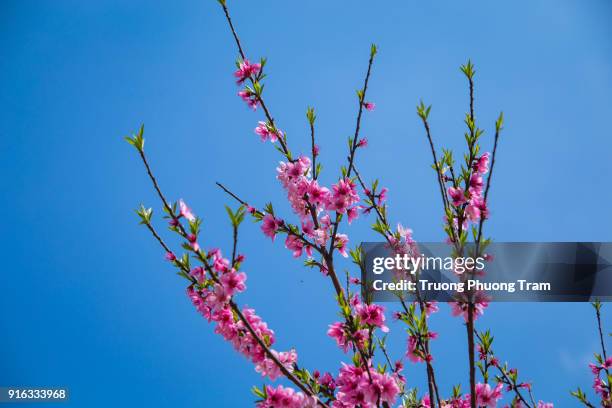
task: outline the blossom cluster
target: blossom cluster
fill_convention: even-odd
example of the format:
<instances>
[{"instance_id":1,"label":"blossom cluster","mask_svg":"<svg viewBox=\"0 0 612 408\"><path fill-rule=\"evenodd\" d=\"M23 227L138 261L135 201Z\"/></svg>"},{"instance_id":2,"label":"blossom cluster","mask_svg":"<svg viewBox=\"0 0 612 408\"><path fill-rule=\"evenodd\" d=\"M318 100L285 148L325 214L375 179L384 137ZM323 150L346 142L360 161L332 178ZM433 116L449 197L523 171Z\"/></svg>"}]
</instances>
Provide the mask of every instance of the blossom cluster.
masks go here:
<instances>
[{"instance_id":1,"label":"blossom cluster","mask_svg":"<svg viewBox=\"0 0 612 408\"><path fill-rule=\"evenodd\" d=\"M388 332L389 330L385 323L384 307L376 304L367 304L362 302L357 295L353 295L349 303L352 308L350 309L351 315L346 322L336 322L330 325L327 334L336 341L337 345L346 353L350 349L358 350L362 349L368 339L370 331L377 328L384 332Z\"/></svg>"},{"instance_id":2,"label":"blossom cluster","mask_svg":"<svg viewBox=\"0 0 612 408\"><path fill-rule=\"evenodd\" d=\"M316 407L316 400L306 396L301 392L297 392L291 388L279 385L275 388L268 386L265 387L265 398L256 404L257 408L277 408L281 407L286 408L312 408Z\"/></svg>"},{"instance_id":3,"label":"blossom cluster","mask_svg":"<svg viewBox=\"0 0 612 408\"><path fill-rule=\"evenodd\" d=\"M371 367L366 368L349 365L343 364L336 382L338 389L336 396L336 400L331 407L336 408L353 408L357 407L368 408L378 407L380 403L394 404L400 390L398 383L403 383L403 379L396 374L381 373L375 370Z\"/></svg>"},{"instance_id":4,"label":"blossom cluster","mask_svg":"<svg viewBox=\"0 0 612 408\"><path fill-rule=\"evenodd\" d=\"M277 170L277 177L286 191L288 199L295 213L303 219L310 217L311 206L316 214L323 210L330 211L335 211L342 214L348 213L349 221L353 220L357 215L358 208L353 207L360 199L354 182L348 178L343 178L333 185L331 189L319 185L318 181L310 178L311 162L310 157L300 156L296 161L281 162Z\"/></svg>"},{"instance_id":5,"label":"blossom cluster","mask_svg":"<svg viewBox=\"0 0 612 408\"><path fill-rule=\"evenodd\" d=\"M343 178L329 188L319 185L318 181L311 177L311 160L304 155L293 161L281 162L277 169L277 178L286 191L288 200L293 210L301 220L301 234L288 234L284 244L297 258L305 252L311 258L313 245L325 247L333 233L330 212L334 211L340 214L346 214L349 222L353 221L358 215L359 206L357 204L360 199L355 183L350 178ZM283 220L268 212L263 218L261 228L265 235L273 239L279 231L285 224ZM347 246L349 240L346 234L335 233L334 246L342 256L348 257Z\"/></svg>"},{"instance_id":6,"label":"blossom cluster","mask_svg":"<svg viewBox=\"0 0 612 408\"><path fill-rule=\"evenodd\" d=\"M610 384L600 378L603 372L605 378L612 368L612 357L608 357L607 359L600 364L596 364L590 363L589 366L594 377L593 386L595 393L601 398L602 402L602 406L607 408L612 407L612 401L610 391ZM609 376L607 379L609 380Z\"/></svg>"},{"instance_id":7,"label":"blossom cluster","mask_svg":"<svg viewBox=\"0 0 612 408\"><path fill-rule=\"evenodd\" d=\"M485 309L489 306L489 297L483 292L475 292L472 299L473 303L473 315L474 319L478 318L479 316L484 314ZM457 301L448 303L451 307L451 312L453 316L462 316L467 323L469 316L469 303L467 297L463 296L464 297L458 297Z\"/></svg>"},{"instance_id":8,"label":"blossom cluster","mask_svg":"<svg viewBox=\"0 0 612 408\"><path fill-rule=\"evenodd\" d=\"M219 249L208 251L207 258L218 277L218 282L211 280L206 280L206 271L201 267L192 268L191 274L199 283L188 287L187 294L198 311L210 322L216 322L215 332L233 345L235 349L254 363L257 372L273 380L282 375L281 369L272 359L267 356L263 347L248 329L243 321L239 319L231 308L230 301L235 294L242 292L246 289L246 273L237 271L231 267L229 260L223 257ZM257 337L263 341L268 348L275 343L274 333L252 308L243 308L242 313ZM290 373L297 361L297 353L293 350L285 352L279 352L272 350L271 352Z\"/></svg>"},{"instance_id":9,"label":"blossom cluster","mask_svg":"<svg viewBox=\"0 0 612 408\"><path fill-rule=\"evenodd\" d=\"M473 161L472 166L472 172L469 178L467 193L460 185L448 187L447 191L453 206L458 207L465 206L465 217L464 222L470 221L475 222L488 218L489 213L483 195L483 189L484 185L483 176L489 171L489 153L487 152ZM457 218L453 222L458 223ZM468 225L464 225L464 229Z\"/></svg>"}]
</instances>

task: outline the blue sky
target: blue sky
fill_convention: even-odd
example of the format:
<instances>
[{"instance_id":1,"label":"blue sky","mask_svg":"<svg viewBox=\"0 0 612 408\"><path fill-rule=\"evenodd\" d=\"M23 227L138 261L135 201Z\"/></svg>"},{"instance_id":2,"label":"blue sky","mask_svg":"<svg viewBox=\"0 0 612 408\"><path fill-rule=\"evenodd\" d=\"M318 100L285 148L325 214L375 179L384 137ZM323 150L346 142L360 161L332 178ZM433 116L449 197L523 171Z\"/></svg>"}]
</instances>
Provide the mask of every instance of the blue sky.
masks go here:
<instances>
[{"instance_id":1,"label":"blue sky","mask_svg":"<svg viewBox=\"0 0 612 408\"><path fill-rule=\"evenodd\" d=\"M236 52L225 22L215 0L175 2L132 1L4 1L0 7L0 199L3 267L0 276L0 385L69 386L72 406L250 406L250 387L263 379L195 313L184 294L184 287L131 210L142 202L161 211L135 153L121 138L145 122L148 155L169 198L187 200L204 221L205 246L228 248L231 236L223 204L230 202L213 184L219 180L258 206L270 200L288 216L281 188L274 178L278 154L252 133L261 112L251 113L238 98L232 74ZM584 2L565 1L472 2L470 7L450 0L434 2L280 2L229 2L249 57L268 56L267 99L273 114L288 135L294 151L306 151L309 142L304 111L309 104L316 107L325 182L334 181L346 152L346 138L354 131L355 89L361 85L371 41L380 45L368 97L377 103L377 110L365 116L362 131L371 144L356 160L366 179L377 177L390 189L391 219L412 227L419 241L442 241L440 205L426 142L414 108L420 98L433 105L431 121L437 146L461 148L467 92L458 66L470 57L477 67L476 109L488 145L495 116L502 109L507 117L490 198L492 215L486 231L497 241L612 241L610 170L612 99L612 5L604 0ZM278 241L272 245L250 221L242 230L241 249L247 255L248 289L238 300L256 309L276 332L278 349L297 347L302 365L336 371L343 356L324 332L336 318L330 282L315 272L303 268ZM536 397L573 407L567 391L577 385L590 389L591 379L586 363L597 347L593 312L588 304L494 304L477 325L494 331L497 354L519 368L522 377L535 383ZM465 328L444 308L431 322L440 335L434 346L441 388L447 395L453 383L466 383ZM376 237L364 220L349 231L353 243ZM406 348L401 326L393 325L392 355L400 356ZM423 367L407 366L408 383L423 386ZM603 315L610 329L612 310Z\"/></svg>"}]
</instances>

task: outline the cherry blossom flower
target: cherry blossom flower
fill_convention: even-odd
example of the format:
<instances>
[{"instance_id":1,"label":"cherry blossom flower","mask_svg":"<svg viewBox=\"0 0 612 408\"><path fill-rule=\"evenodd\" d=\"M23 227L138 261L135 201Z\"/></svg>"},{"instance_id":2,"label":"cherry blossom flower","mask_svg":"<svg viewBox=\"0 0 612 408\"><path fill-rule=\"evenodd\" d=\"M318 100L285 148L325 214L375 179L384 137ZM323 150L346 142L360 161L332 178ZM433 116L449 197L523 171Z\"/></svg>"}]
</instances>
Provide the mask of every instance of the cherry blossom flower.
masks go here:
<instances>
[{"instance_id":1,"label":"cherry blossom flower","mask_svg":"<svg viewBox=\"0 0 612 408\"><path fill-rule=\"evenodd\" d=\"M233 270L230 272L222 275L220 278L221 283L224 289L228 296L232 296L236 293L243 292L246 288L245 282L247 278L245 272L237 272Z\"/></svg>"},{"instance_id":2,"label":"cherry blossom flower","mask_svg":"<svg viewBox=\"0 0 612 408\"><path fill-rule=\"evenodd\" d=\"M266 122L260 121L259 120L258 125L255 129L255 133L259 135L262 141L270 140L273 143L277 141L278 139L283 137L282 131L276 129L272 126Z\"/></svg>"},{"instance_id":3,"label":"cherry blossom flower","mask_svg":"<svg viewBox=\"0 0 612 408\"><path fill-rule=\"evenodd\" d=\"M257 408L312 408L316 407L316 399L305 396L302 392L297 392L293 389L279 385L275 388L268 386L265 387L266 399L257 403Z\"/></svg>"},{"instance_id":4,"label":"cherry blossom flower","mask_svg":"<svg viewBox=\"0 0 612 408\"><path fill-rule=\"evenodd\" d=\"M353 220L355 220L359 215L359 208L358 206L354 206L347 209L347 215L348 223L351 224Z\"/></svg>"},{"instance_id":5,"label":"cherry blossom flower","mask_svg":"<svg viewBox=\"0 0 612 408\"><path fill-rule=\"evenodd\" d=\"M500 381L495 388L491 388L489 384L478 383L475 388L476 390L476 402L478 407L496 408L497 402L502 396L501 392L503 385Z\"/></svg>"},{"instance_id":6,"label":"cherry blossom flower","mask_svg":"<svg viewBox=\"0 0 612 408\"><path fill-rule=\"evenodd\" d=\"M282 220L276 218L271 214L266 214L263 219L261 228L264 234L269 237L274 241L276 234L278 230L282 225Z\"/></svg>"},{"instance_id":7,"label":"cherry blossom flower","mask_svg":"<svg viewBox=\"0 0 612 408\"><path fill-rule=\"evenodd\" d=\"M337 344L345 353L352 347L358 348L362 348L366 339L368 338L367 330L363 329L358 331L350 337L348 333L347 334L346 323L337 322L330 325L327 334L335 340Z\"/></svg>"},{"instance_id":8,"label":"cherry blossom flower","mask_svg":"<svg viewBox=\"0 0 612 408\"><path fill-rule=\"evenodd\" d=\"M489 299L484 293L478 292L475 294L474 305L474 320L478 319L478 316L482 315L489 304ZM468 308L468 304L467 299L461 299L455 302L450 302L451 310L453 316L457 316L462 315L467 323L469 317Z\"/></svg>"},{"instance_id":9,"label":"cherry blossom flower","mask_svg":"<svg viewBox=\"0 0 612 408\"><path fill-rule=\"evenodd\" d=\"M191 210L185 203L182 199L181 200L180 198L179 203L180 216L185 217L188 221L192 222L195 221L195 217L192 212Z\"/></svg>"},{"instance_id":10,"label":"cherry blossom flower","mask_svg":"<svg viewBox=\"0 0 612 408\"><path fill-rule=\"evenodd\" d=\"M247 88L246 89L239 91L238 94L241 98L252 110L256 110L257 107L259 103L259 100L256 94L251 90Z\"/></svg>"},{"instance_id":11,"label":"cherry blossom flower","mask_svg":"<svg viewBox=\"0 0 612 408\"><path fill-rule=\"evenodd\" d=\"M261 70L261 64L257 63L251 64L249 60L246 59L238 63L238 69L234 73L234 75L237 79L237 84L242 84L245 80L254 75L258 75Z\"/></svg>"},{"instance_id":12,"label":"cherry blossom flower","mask_svg":"<svg viewBox=\"0 0 612 408\"><path fill-rule=\"evenodd\" d=\"M344 257L348 257L348 254L346 250L346 246L349 240L347 235L345 234L337 234L335 238L335 242L334 243L340 254Z\"/></svg>"},{"instance_id":13,"label":"cherry blossom flower","mask_svg":"<svg viewBox=\"0 0 612 408\"><path fill-rule=\"evenodd\" d=\"M369 371L373 381L370 381L367 369L343 363L340 373L336 381L337 391L336 396L337 400L332 407L354 407L358 405L364 408L373 408L377 406L379 402L383 402L392 405L396 399L400 389L398 385L399 380L396 376L385 373L381 373L371 369Z\"/></svg>"},{"instance_id":14,"label":"cherry blossom flower","mask_svg":"<svg viewBox=\"0 0 612 408\"><path fill-rule=\"evenodd\" d=\"M452 200L452 204L455 206L459 206L465 203L466 201L463 189L460 187L455 188L453 187L449 187L448 189L448 193L450 196Z\"/></svg>"},{"instance_id":15,"label":"cherry blossom flower","mask_svg":"<svg viewBox=\"0 0 612 408\"><path fill-rule=\"evenodd\" d=\"M364 304L362 303L356 307L356 314L360 319L362 323L374 326L380 328L384 333L389 331L388 327L384 325L385 320L384 309L382 306L374 304Z\"/></svg>"},{"instance_id":16,"label":"cherry blossom flower","mask_svg":"<svg viewBox=\"0 0 612 408\"><path fill-rule=\"evenodd\" d=\"M281 369L273 360L266 358L260 363L256 366L256 371L263 376L268 376L272 381L283 375L282 374ZM289 372L293 372L294 365L297 361L297 355L296 351L292 349L292 350L285 352L277 352L273 350L272 353L277 359Z\"/></svg>"},{"instance_id":17,"label":"cherry blossom flower","mask_svg":"<svg viewBox=\"0 0 612 408\"><path fill-rule=\"evenodd\" d=\"M480 174L484 174L488 172L489 166L489 154L488 152L483 154L480 158L476 159L473 165L473 170Z\"/></svg>"},{"instance_id":18,"label":"cherry blossom flower","mask_svg":"<svg viewBox=\"0 0 612 408\"><path fill-rule=\"evenodd\" d=\"M312 255L312 247L308 245L305 245L303 241L298 237L294 235L288 235L285 241L285 247L293 252L293 256L297 258L302 255L304 249L310 258Z\"/></svg>"}]
</instances>

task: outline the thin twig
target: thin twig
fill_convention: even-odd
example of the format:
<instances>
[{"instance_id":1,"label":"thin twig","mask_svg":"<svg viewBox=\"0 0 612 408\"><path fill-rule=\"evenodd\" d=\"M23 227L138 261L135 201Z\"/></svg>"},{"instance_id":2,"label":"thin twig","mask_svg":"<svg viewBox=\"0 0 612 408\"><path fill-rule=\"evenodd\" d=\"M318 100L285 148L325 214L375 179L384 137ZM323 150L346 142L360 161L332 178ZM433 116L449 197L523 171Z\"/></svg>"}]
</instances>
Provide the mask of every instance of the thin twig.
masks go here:
<instances>
[{"instance_id":1,"label":"thin twig","mask_svg":"<svg viewBox=\"0 0 612 408\"><path fill-rule=\"evenodd\" d=\"M355 130L348 158L348 165L346 177L350 178L353 168L354 157L358 146L360 128L366 94L375 53L371 51L363 88L359 98L359 105ZM329 251L330 257L333 257L335 239L338 231L339 223L341 216L337 212L333 227L333 231L331 235L331 241Z\"/></svg>"},{"instance_id":2,"label":"thin twig","mask_svg":"<svg viewBox=\"0 0 612 408\"><path fill-rule=\"evenodd\" d=\"M297 377L282 364L265 343L257 334L236 303L231 299L229 303L232 309L267 355L287 378L308 395L316 397ZM145 152L139 149L140 155L155 189L164 205L173 219L178 221L178 217L169 205L156 180L146 159ZM199 259L204 265L206 269L215 282L219 284L219 279L206 258L202 254L202 250L194 251ZM147 227L167 253L171 252L159 235L150 223L146 223ZM181 262L176 262L179 266L188 277L191 276L188 268ZM186 236L185 230L179 220L178 225L180 234L184 237ZM322 406L328 408L328 406L317 398L317 402Z\"/></svg>"}]
</instances>

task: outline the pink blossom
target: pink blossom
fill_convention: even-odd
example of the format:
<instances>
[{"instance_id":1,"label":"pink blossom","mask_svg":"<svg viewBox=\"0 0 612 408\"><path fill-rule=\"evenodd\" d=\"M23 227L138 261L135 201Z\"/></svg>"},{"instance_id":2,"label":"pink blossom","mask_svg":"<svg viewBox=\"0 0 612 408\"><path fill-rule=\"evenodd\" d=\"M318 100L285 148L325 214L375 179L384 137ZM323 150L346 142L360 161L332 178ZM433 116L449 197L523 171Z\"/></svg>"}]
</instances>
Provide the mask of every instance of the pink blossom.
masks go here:
<instances>
[{"instance_id":1,"label":"pink blossom","mask_svg":"<svg viewBox=\"0 0 612 408\"><path fill-rule=\"evenodd\" d=\"M363 138L358 141L356 146L359 147L367 147L368 143L368 142L367 138Z\"/></svg>"},{"instance_id":2,"label":"pink blossom","mask_svg":"<svg viewBox=\"0 0 612 408\"><path fill-rule=\"evenodd\" d=\"M259 120L258 125L255 129L255 133L259 135L262 141L265 141L269 139L272 143L276 142L278 139L283 137L283 133L267 123Z\"/></svg>"},{"instance_id":3,"label":"pink blossom","mask_svg":"<svg viewBox=\"0 0 612 408\"><path fill-rule=\"evenodd\" d=\"M256 94L249 89L247 88L244 90L242 90L238 92L238 96L242 97L241 98L251 109L256 110L257 107L259 103L259 100Z\"/></svg>"},{"instance_id":4,"label":"pink blossom","mask_svg":"<svg viewBox=\"0 0 612 408\"><path fill-rule=\"evenodd\" d=\"M358 212L359 207L358 206L354 206L347 209L347 215L348 223L351 224L353 220L355 220L359 215L359 210Z\"/></svg>"},{"instance_id":5,"label":"pink blossom","mask_svg":"<svg viewBox=\"0 0 612 408\"><path fill-rule=\"evenodd\" d=\"M195 252L199 252L200 251L200 247L197 241L195 240L191 241L190 239L190 245Z\"/></svg>"},{"instance_id":6,"label":"pink blossom","mask_svg":"<svg viewBox=\"0 0 612 408\"><path fill-rule=\"evenodd\" d=\"M180 216L181 216L185 217L188 221L192 222L195 221L195 217L192 212L191 210L185 203L181 198L179 201Z\"/></svg>"},{"instance_id":7,"label":"pink blossom","mask_svg":"<svg viewBox=\"0 0 612 408\"><path fill-rule=\"evenodd\" d=\"M466 215L469 220L474 222L479 220L482 218L487 220L489 213L485 200L478 196L474 196L470 201L466 209Z\"/></svg>"},{"instance_id":8,"label":"pink blossom","mask_svg":"<svg viewBox=\"0 0 612 408\"><path fill-rule=\"evenodd\" d=\"M371 377L373 377L371 386L369 387L370 395L370 399L378 401L378 400L389 403L393 403L400 391L396 380L394 377L387 374L382 374L378 372L374 372Z\"/></svg>"},{"instance_id":9,"label":"pink blossom","mask_svg":"<svg viewBox=\"0 0 612 408\"><path fill-rule=\"evenodd\" d=\"M261 64L257 63L251 64L249 60L246 59L238 64L238 69L234 73L234 75L237 79L237 84L242 84L245 80L253 75L257 75L261 70Z\"/></svg>"},{"instance_id":10,"label":"pink blossom","mask_svg":"<svg viewBox=\"0 0 612 408\"><path fill-rule=\"evenodd\" d=\"M401 223L397 223L397 230L400 237L404 239L406 243L415 243L415 242L412 237L413 232L412 229L404 227Z\"/></svg>"},{"instance_id":11,"label":"pink blossom","mask_svg":"<svg viewBox=\"0 0 612 408\"><path fill-rule=\"evenodd\" d=\"M371 111L373 111L375 108L375 103L371 102L364 102L363 104L366 110Z\"/></svg>"},{"instance_id":12,"label":"pink blossom","mask_svg":"<svg viewBox=\"0 0 612 408\"><path fill-rule=\"evenodd\" d=\"M378 204L379 206L383 204L386 200L388 191L388 188L384 187L381 190L380 195L379 193Z\"/></svg>"},{"instance_id":13,"label":"pink blossom","mask_svg":"<svg viewBox=\"0 0 612 408\"><path fill-rule=\"evenodd\" d=\"M383 402L392 405L395 401L399 392L398 380L395 376L369 369L372 379L371 383L368 374L365 368L343 364L336 382L338 391L336 395L337 399L333 406L341 408L359 406L363 408L373 408L377 406L379 402Z\"/></svg>"},{"instance_id":14,"label":"pink blossom","mask_svg":"<svg viewBox=\"0 0 612 408\"><path fill-rule=\"evenodd\" d=\"M271 214L266 214L263 219L261 228L264 234L269 237L274 241L276 234L278 230L282 225L282 220L276 218Z\"/></svg>"},{"instance_id":15,"label":"pink blossom","mask_svg":"<svg viewBox=\"0 0 612 408\"><path fill-rule=\"evenodd\" d=\"M330 191L325 187L320 187L317 181L314 180L310 182L307 193L308 191L309 200L311 204L319 206L320 205L324 205L329 199L330 195Z\"/></svg>"},{"instance_id":16,"label":"pink blossom","mask_svg":"<svg viewBox=\"0 0 612 408\"><path fill-rule=\"evenodd\" d=\"M325 229L319 228L314 230L313 238L314 238L316 244L319 245L324 245L326 244L329 237L328 234L327 229Z\"/></svg>"},{"instance_id":17,"label":"pink blossom","mask_svg":"<svg viewBox=\"0 0 612 408\"><path fill-rule=\"evenodd\" d=\"M475 222L479 220L480 220L481 214L479 207L477 205L469 204L466 208L466 215L468 220Z\"/></svg>"},{"instance_id":18,"label":"pink blossom","mask_svg":"<svg viewBox=\"0 0 612 408\"><path fill-rule=\"evenodd\" d=\"M449 404L445 407L443 408L470 408L471 406L470 394L466 394L463 398L463 400L460 396L458 397L454 397L449 400ZM518 406L514 407L511 408L522 408Z\"/></svg>"},{"instance_id":19,"label":"pink blossom","mask_svg":"<svg viewBox=\"0 0 612 408\"><path fill-rule=\"evenodd\" d=\"M221 251L218 249L214 249L208 252L208 257L212 259L212 265L214 270L219 273L225 273L230 271L230 261L223 257Z\"/></svg>"},{"instance_id":20,"label":"pink blossom","mask_svg":"<svg viewBox=\"0 0 612 408\"><path fill-rule=\"evenodd\" d=\"M499 382L496 387L492 389L489 384L484 384L480 383L476 384L476 398L477 406L481 407L494 408L497 406L497 402L501 397L501 391L503 387L503 383Z\"/></svg>"},{"instance_id":21,"label":"pink blossom","mask_svg":"<svg viewBox=\"0 0 612 408\"><path fill-rule=\"evenodd\" d=\"M302 221L302 231L306 236L313 237L315 233L314 224L311 220L306 220Z\"/></svg>"},{"instance_id":22,"label":"pink blossom","mask_svg":"<svg viewBox=\"0 0 612 408\"><path fill-rule=\"evenodd\" d=\"M221 284L215 284L213 290L207 289L196 290L192 285L187 290L187 294L196 308L208 321L216 323L215 332L232 344L235 349L246 357L256 365L256 370L263 375L275 378L280 375L280 369L272 367L273 361L268 356L257 340L246 327L243 321L238 319L232 310L229 304L230 297L227 293L243 291L246 274L230 271L220 277ZM253 330L256 336L263 340L268 347L272 346L275 341L274 332L268 328L267 324L257 315L253 309L246 308L242 310L242 314ZM288 368L292 370L297 358L295 351L283 352L270 351Z\"/></svg>"},{"instance_id":23,"label":"pink blossom","mask_svg":"<svg viewBox=\"0 0 612 408\"><path fill-rule=\"evenodd\" d=\"M165 256L165 259L171 262L176 260L176 256L171 252L167 252Z\"/></svg>"},{"instance_id":24,"label":"pink blossom","mask_svg":"<svg viewBox=\"0 0 612 408\"><path fill-rule=\"evenodd\" d=\"M268 386L265 387L266 399L257 403L257 408L312 408L316 407L316 400L312 397L306 397L303 393L294 391L296 390L279 385L275 388Z\"/></svg>"},{"instance_id":25,"label":"pink blossom","mask_svg":"<svg viewBox=\"0 0 612 408\"><path fill-rule=\"evenodd\" d=\"M204 268L200 267L196 267L192 269L190 273L197 281L201 283L202 282L205 280L205 272Z\"/></svg>"},{"instance_id":26,"label":"pink blossom","mask_svg":"<svg viewBox=\"0 0 612 408\"><path fill-rule=\"evenodd\" d=\"M345 323L337 322L330 325L327 334L334 339L339 347L346 353L350 347L361 348L364 346L365 341L368 337L368 333L366 329L359 330L351 336L347 333Z\"/></svg>"},{"instance_id":27,"label":"pink blossom","mask_svg":"<svg viewBox=\"0 0 612 408\"><path fill-rule=\"evenodd\" d=\"M463 189L460 187L455 188L453 187L448 187L448 192L452 199L452 202L454 206L459 206L465 203L466 201Z\"/></svg>"},{"instance_id":28,"label":"pink blossom","mask_svg":"<svg viewBox=\"0 0 612 408\"><path fill-rule=\"evenodd\" d=\"M488 172L489 164L489 153L487 152L488 153L484 153L481 157L476 159L473 165L473 170L480 174L484 174Z\"/></svg>"},{"instance_id":29,"label":"pink blossom","mask_svg":"<svg viewBox=\"0 0 612 408\"><path fill-rule=\"evenodd\" d=\"M332 375L328 372L326 372L320 379L320 384L330 389L330 390L334 390L336 386L335 381Z\"/></svg>"},{"instance_id":30,"label":"pink blossom","mask_svg":"<svg viewBox=\"0 0 612 408\"><path fill-rule=\"evenodd\" d=\"M337 234L335 238L334 246L338 249L339 253L344 257L348 257L348 254L346 250L346 246L349 240L347 235L343 234Z\"/></svg>"},{"instance_id":31,"label":"pink blossom","mask_svg":"<svg viewBox=\"0 0 612 408\"><path fill-rule=\"evenodd\" d=\"M308 256L312 256L312 247L308 245L305 245L303 241L298 237L294 235L288 235L285 241L285 247L293 252L293 256L297 258L302 255L303 250L305 250Z\"/></svg>"},{"instance_id":32,"label":"pink blossom","mask_svg":"<svg viewBox=\"0 0 612 408\"><path fill-rule=\"evenodd\" d=\"M309 207L308 203L305 199L311 189L311 185L315 181L311 181L308 177L310 170L310 159L305 156L301 156L293 162L281 162L277 170L277 178L281 183L287 192L287 197L291 205L294 212L304 219L309 216ZM318 190L318 184L313 187L313 191Z\"/></svg>"},{"instance_id":33,"label":"pink blossom","mask_svg":"<svg viewBox=\"0 0 612 408\"><path fill-rule=\"evenodd\" d=\"M553 403L547 403L542 401L538 401L537 408L554 408L554 407Z\"/></svg>"},{"instance_id":34,"label":"pink blossom","mask_svg":"<svg viewBox=\"0 0 612 408\"><path fill-rule=\"evenodd\" d=\"M385 320L384 309L382 306L374 304L363 304L363 303L356 307L356 311L357 315L360 319L363 324L371 325L380 328L384 333L389 331L388 327L384 325Z\"/></svg>"},{"instance_id":35,"label":"pink blossom","mask_svg":"<svg viewBox=\"0 0 612 408\"><path fill-rule=\"evenodd\" d=\"M266 357L265 359L256 366L256 371L263 376L268 376L272 381L283 375L281 370L279 366L271 359ZM272 353L277 359L284 367L288 372L293 372L294 365L297 361L297 352L293 349L287 352L277 352L272 349Z\"/></svg>"},{"instance_id":36,"label":"pink blossom","mask_svg":"<svg viewBox=\"0 0 612 408\"><path fill-rule=\"evenodd\" d=\"M332 197L327 206L327 210L334 210L340 213L346 212L347 208L358 202L360 198L356 190L356 186L354 182L348 178L346 178L339 181L334 185L332 187Z\"/></svg>"},{"instance_id":37,"label":"pink blossom","mask_svg":"<svg viewBox=\"0 0 612 408\"><path fill-rule=\"evenodd\" d=\"M489 300L484 293L476 293L474 304L474 320L476 320L480 315L484 314L484 310L489 306ZM469 312L467 300L463 299L457 302L450 302L451 310L453 316L463 315L465 321L468 321Z\"/></svg>"},{"instance_id":38,"label":"pink blossom","mask_svg":"<svg viewBox=\"0 0 612 408\"><path fill-rule=\"evenodd\" d=\"M246 280L246 274L243 272L237 272L233 270L230 272L222 275L220 278L221 283L224 289L228 296L232 296L236 293L243 292L246 288L245 282Z\"/></svg>"},{"instance_id":39,"label":"pink blossom","mask_svg":"<svg viewBox=\"0 0 612 408\"><path fill-rule=\"evenodd\" d=\"M482 176L478 173L473 173L470 178L469 184L469 188L470 194L476 196L480 196L482 192L483 186L483 180Z\"/></svg>"},{"instance_id":40,"label":"pink blossom","mask_svg":"<svg viewBox=\"0 0 612 408\"><path fill-rule=\"evenodd\" d=\"M433 356L430 354L425 355L423 359L423 351L418 349L418 339L416 335L410 335L408 338L406 356L411 361L415 363L425 361L429 362L433 361ZM431 339L437 338L437 333L431 332L425 336Z\"/></svg>"},{"instance_id":41,"label":"pink blossom","mask_svg":"<svg viewBox=\"0 0 612 408\"><path fill-rule=\"evenodd\" d=\"M349 344L348 338L346 334L344 329L345 325L341 322L337 322L330 325L328 330L327 335L335 339L339 347L345 352L348 350Z\"/></svg>"},{"instance_id":42,"label":"pink blossom","mask_svg":"<svg viewBox=\"0 0 612 408\"><path fill-rule=\"evenodd\" d=\"M427 317L428 317L439 310L438 303L437 301L424 301L425 311Z\"/></svg>"},{"instance_id":43,"label":"pink blossom","mask_svg":"<svg viewBox=\"0 0 612 408\"><path fill-rule=\"evenodd\" d=\"M418 342L416 336L412 335L408 337L407 344L407 349L406 356L410 361L414 362L414 363L423 361L423 360L420 354L417 354L417 346Z\"/></svg>"}]
</instances>

